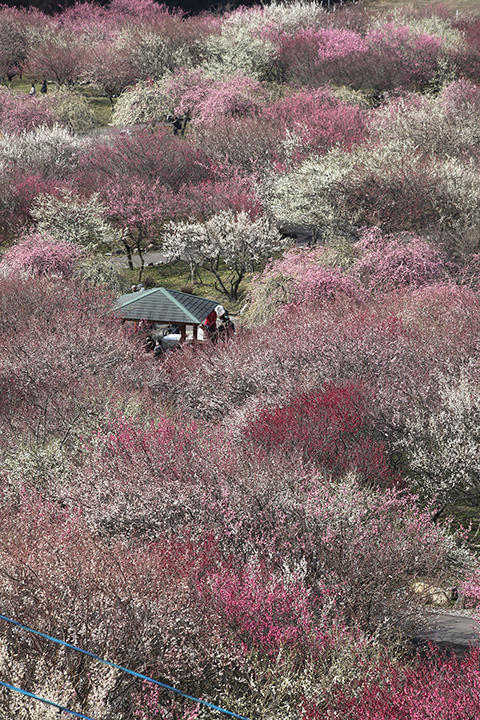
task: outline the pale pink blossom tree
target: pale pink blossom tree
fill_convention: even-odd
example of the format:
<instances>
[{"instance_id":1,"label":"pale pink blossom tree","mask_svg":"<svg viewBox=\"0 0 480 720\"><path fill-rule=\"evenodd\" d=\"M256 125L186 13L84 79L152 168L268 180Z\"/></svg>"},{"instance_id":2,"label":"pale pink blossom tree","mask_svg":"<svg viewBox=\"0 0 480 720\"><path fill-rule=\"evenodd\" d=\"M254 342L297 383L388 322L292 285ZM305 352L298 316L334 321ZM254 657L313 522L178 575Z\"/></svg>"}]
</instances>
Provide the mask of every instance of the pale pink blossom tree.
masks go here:
<instances>
[{"instance_id":1,"label":"pale pink blossom tree","mask_svg":"<svg viewBox=\"0 0 480 720\"><path fill-rule=\"evenodd\" d=\"M23 271L41 276L46 275L60 275L67 279L72 277L78 261L83 256L83 248L71 242L61 242L52 236L45 233L35 233L24 237L12 246L3 254L2 261L10 271Z\"/></svg>"}]
</instances>

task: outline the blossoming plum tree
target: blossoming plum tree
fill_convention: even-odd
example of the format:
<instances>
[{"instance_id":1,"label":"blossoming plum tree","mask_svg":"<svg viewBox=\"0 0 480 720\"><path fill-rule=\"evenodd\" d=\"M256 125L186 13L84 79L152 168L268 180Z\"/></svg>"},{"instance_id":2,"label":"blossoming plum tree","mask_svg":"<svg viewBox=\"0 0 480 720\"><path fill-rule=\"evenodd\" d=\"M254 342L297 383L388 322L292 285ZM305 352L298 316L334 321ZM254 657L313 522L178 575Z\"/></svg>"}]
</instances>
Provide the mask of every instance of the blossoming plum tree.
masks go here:
<instances>
[{"instance_id":1,"label":"blossoming plum tree","mask_svg":"<svg viewBox=\"0 0 480 720\"><path fill-rule=\"evenodd\" d=\"M258 263L286 245L279 232L266 217L259 217L252 220L246 211L235 213L228 209L215 215L203 223L170 223L166 228L164 250L171 259L182 257L188 259L193 275L195 267L202 266L213 274L217 283L216 288L233 301L237 300L241 282L247 273L254 271ZM220 272L220 260L222 259L230 272L226 281Z\"/></svg>"},{"instance_id":2,"label":"blossoming plum tree","mask_svg":"<svg viewBox=\"0 0 480 720\"><path fill-rule=\"evenodd\" d=\"M70 242L63 242L45 233L37 233L24 237L10 248L2 255L2 261L10 271L20 270L38 275L61 275L67 279L72 277L78 261L82 255L83 248Z\"/></svg>"}]
</instances>

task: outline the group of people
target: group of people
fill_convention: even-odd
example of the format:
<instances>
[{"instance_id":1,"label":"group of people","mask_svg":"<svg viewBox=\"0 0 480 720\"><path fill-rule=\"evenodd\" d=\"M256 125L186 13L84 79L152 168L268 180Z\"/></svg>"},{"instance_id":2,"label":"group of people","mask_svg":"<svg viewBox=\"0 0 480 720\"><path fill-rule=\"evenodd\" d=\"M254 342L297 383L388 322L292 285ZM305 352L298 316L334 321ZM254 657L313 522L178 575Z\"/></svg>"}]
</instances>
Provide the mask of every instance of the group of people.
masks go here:
<instances>
[{"instance_id":1,"label":"group of people","mask_svg":"<svg viewBox=\"0 0 480 720\"><path fill-rule=\"evenodd\" d=\"M227 312L222 305L217 305L215 309L208 315L203 325L204 335L207 339L214 343L218 342L219 339L224 340L231 337L235 331L235 326ZM220 321L217 327L217 319Z\"/></svg>"},{"instance_id":2,"label":"group of people","mask_svg":"<svg viewBox=\"0 0 480 720\"><path fill-rule=\"evenodd\" d=\"M159 328L155 323L148 321L141 321L138 328L142 331L144 348L146 352L152 352L155 358L159 359L171 352L180 348L180 327L173 323ZM205 340L215 343L226 340L232 337L235 332L235 326L228 313L222 305L217 305L207 317L204 322L202 327ZM131 291L138 292L138 285L136 289Z\"/></svg>"},{"instance_id":3,"label":"group of people","mask_svg":"<svg viewBox=\"0 0 480 720\"><path fill-rule=\"evenodd\" d=\"M47 93L47 82L45 77L44 76L40 91L43 95ZM36 95L36 87L34 82L32 82L30 92L29 90L29 95L32 97Z\"/></svg>"}]
</instances>

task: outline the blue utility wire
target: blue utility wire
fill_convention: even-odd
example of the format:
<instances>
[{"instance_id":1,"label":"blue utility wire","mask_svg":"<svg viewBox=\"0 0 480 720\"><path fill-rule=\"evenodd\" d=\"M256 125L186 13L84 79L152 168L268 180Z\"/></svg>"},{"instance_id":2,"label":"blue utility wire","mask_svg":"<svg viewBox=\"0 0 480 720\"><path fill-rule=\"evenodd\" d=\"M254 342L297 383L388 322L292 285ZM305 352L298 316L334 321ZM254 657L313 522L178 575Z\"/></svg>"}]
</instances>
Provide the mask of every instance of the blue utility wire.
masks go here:
<instances>
[{"instance_id":1,"label":"blue utility wire","mask_svg":"<svg viewBox=\"0 0 480 720\"><path fill-rule=\"evenodd\" d=\"M54 707L60 711L66 712L84 720L93 720L93 718L74 711L68 709L54 702L35 695L29 692L22 689L9 684L0 680L0 686L3 686L9 689L20 693L26 696L46 704Z\"/></svg>"},{"instance_id":2,"label":"blue utility wire","mask_svg":"<svg viewBox=\"0 0 480 720\"><path fill-rule=\"evenodd\" d=\"M179 690L173 687L121 666L117 665L98 656L90 652L41 632L28 627L12 619L0 614L0 619L4 620L28 632L35 634L48 640L63 646L82 653L104 664L146 681L152 683L165 689L176 693L184 698L188 699L229 716L241 720L249 720L247 718L227 710L208 702L186 694ZM91 718L86 720L92 720Z\"/></svg>"}]
</instances>

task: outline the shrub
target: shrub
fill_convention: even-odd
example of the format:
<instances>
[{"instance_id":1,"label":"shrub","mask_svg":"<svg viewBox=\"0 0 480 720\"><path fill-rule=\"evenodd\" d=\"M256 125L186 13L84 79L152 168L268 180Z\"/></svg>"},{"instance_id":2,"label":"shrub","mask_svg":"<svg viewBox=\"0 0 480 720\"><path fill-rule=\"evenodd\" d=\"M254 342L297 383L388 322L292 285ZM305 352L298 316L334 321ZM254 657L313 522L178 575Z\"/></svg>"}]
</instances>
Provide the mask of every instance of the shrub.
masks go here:
<instances>
[{"instance_id":1,"label":"shrub","mask_svg":"<svg viewBox=\"0 0 480 720\"><path fill-rule=\"evenodd\" d=\"M408 89L416 89L420 88L434 77L442 57L442 38L437 36L414 31L409 27L390 22L370 31L365 38L368 49L360 59L357 70L363 87L372 87L378 91L392 90L401 87Z\"/></svg>"},{"instance_id":2,"label":"shrub","mask_svg":"<svg viewBox=\"0 0 480 720\"><path fill-rule=\"evenodd\" d=\"M356 695L340 688L326 708L306 700L302 716L302 720L352 720L361 716L369 720L410 720L434 716L442 720L451 717L453 713L460 720L467 720L475 715L480 700L479 655L478 650L473 650L460 660L453 652L449 657L443 657L432 650L424 660L418 658L411 666L386 663L377 673L384 678L366 683L362 691ZM367 666L364 673L368 673Z\"/></svg>"},{"instance_id":3,"label":"shrub","mask_svg":"<svg viewBox=\"0 0 480 720\"><path fill-rule=\"evenodd\" d=\"M119 239L119 234L105 219L107 212L96 194L92 195L89 199L83 200L67 189L64 193L39 195L35 199L30 210L30 214L35 221L40 232L48 233L61 242L77 243L90 250L102 245L110 247Z\"/></svg>"},{"instance_id":4,"label":"shrub","mask_svg":"<svg viewBox=\"0 0 480 720\"><path fill-rule=\"evenodd\" d=\"M89 141L79 139L70 131L57 125L52 127L37 127L20 135L5 133L0 138L0 163L5 163L10 167L12 173L19 172L31 176L36 173L39 178L52 178L58 182L74 174L78 166L80 156L84 152L88 152Z\"/></svg>"},{"instance_id":5,"label":"shrub","mask_svg":"<svg viewBox=\"0 0 480 720\"><path fill-rule=\"evenodd\" d=\"M30 131L39 126L52 127L55 122L55 116L50 99L36 98L32 98L27 95L21 94L15 95L5 88L0 88L0 126L2 133L9 133L17 135Z\"/></svg>"},{"instance_id":6,"label":"shrub","mask_svg":"<svg viewBox=\"0 0 480 720\"><path fill-rule=\"evenodd\" d=\"M61 124L74 132L85 132L94 129L98 124L95 113L91 108L87 99L76 93L69 91L60 91L52 95L54 106L55 114Z\"/></svg>"},{"instance_id":7,"label":"shrub","mask_svg":"<svg viewBox=\"0 0 480 720\"><path fill-rule=\"evenodd\" d=\"M382 236L378 228L374 228L364 233L360 241L356 243L355 248L360 256L351 269L352 275L360 279L371 291L384 292L404 287L418 288L426 285L449 280L448 265L446 259L441 252L420 237L414 235L398 236Z\"/></svg>"},{"instance_id":8,"label":"shrub","mask_svg":"<svg viewBox=\"0 0 480 720\"><path fill-rule=\"evenodd\" d=\"M337 85L359 85L356 76L356 68L362 55L367 51L368 45L359 33L348 29L326 28L315 29L311 27L300 30L296 35L285 34L279 38L279 49L278 62L284 66L286 79L298 85L306 85L312 87L322 86L330 82Z\"/></svg>"},{"instance_id":9,"label":"shrub","mask_svg":"<svg viewBox=\"0 0 480 720\"><path fill-rule=\"evenodd\" d=\"M21 444L40 447L58 439L66 447L76 446L81 436L87 437L107 411L111 401L111 394L114 383L118 389L131 387L122 401L129 403L134 398L147 400L140 387L134 390L141 376L147 377L152 370L116 322L109 319L113 298L102 290L60 278L11 274L2 280L0 329L4 340L2 344L0 381L2 389L2 400L0 406L0 425L3 451ZM14 480L21 481L20 473Z\"/></svg>"}]
</instances>

